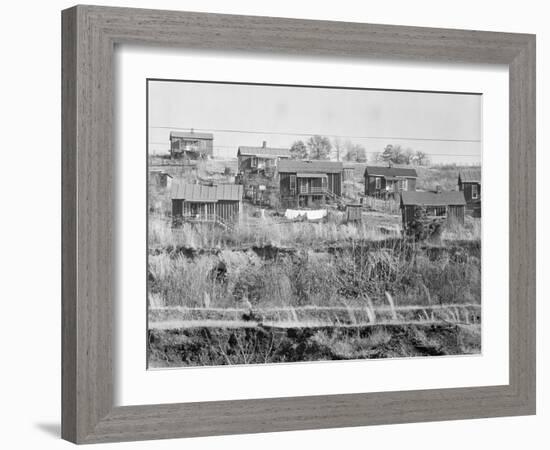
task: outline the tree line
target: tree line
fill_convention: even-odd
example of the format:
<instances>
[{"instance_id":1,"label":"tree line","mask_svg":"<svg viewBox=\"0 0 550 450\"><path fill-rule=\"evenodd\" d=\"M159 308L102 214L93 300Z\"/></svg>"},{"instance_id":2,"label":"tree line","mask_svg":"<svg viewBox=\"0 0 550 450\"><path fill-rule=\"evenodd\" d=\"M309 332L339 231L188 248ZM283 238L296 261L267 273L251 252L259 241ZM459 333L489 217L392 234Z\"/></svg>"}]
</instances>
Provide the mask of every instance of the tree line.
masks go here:
<instances>
[{"instance_id":1,"label":"tree line","mask_svg":"<svg viewBox=\"0 0 550 450\"><path fill-rule=\"evenodd\" d=\"M326 136L314 135L304 142L303 140L298 140L293 143L290 149L292 159L333 160L362 163L367 163L367 150L360 144L355 143L350 140L343 141L337 138L332 141ZM429 165L429 159L427 154L419 150L415 151L409 148L403 148L399 145L388 144L381 152L371 154L370 162L389 163L404 165Z\"/></svg>"}]
</instances>

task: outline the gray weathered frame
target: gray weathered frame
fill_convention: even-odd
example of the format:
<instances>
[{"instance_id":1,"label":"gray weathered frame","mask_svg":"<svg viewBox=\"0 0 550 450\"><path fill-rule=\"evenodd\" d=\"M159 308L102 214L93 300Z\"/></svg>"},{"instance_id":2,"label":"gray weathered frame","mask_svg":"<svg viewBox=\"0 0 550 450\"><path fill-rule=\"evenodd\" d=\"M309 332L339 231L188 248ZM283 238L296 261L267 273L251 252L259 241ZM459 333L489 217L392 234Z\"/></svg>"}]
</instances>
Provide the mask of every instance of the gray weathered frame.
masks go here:
<instances>
[{"instance_id":1,"label":"gray weathered frame","mask_svg":"<svg viewBox=\"0 0 550 450\"><path fill-rule=\"evenodd\" d=\"M86 443L262 432L534 414L535 408L535 41L534 35L320 21L88 6L76 6L62 12L62 209L62 437L77 443ZM500 386L232 401L114 407L112 359L114 281L113 242L114 195L113 190L113 51L117 43L134 43L205 50L258 51L267 53L357 58L376 57L429 61L505 64L509 67L510 97L510 281L510 373L509 384Z\"/></svg>"}]
</instances>

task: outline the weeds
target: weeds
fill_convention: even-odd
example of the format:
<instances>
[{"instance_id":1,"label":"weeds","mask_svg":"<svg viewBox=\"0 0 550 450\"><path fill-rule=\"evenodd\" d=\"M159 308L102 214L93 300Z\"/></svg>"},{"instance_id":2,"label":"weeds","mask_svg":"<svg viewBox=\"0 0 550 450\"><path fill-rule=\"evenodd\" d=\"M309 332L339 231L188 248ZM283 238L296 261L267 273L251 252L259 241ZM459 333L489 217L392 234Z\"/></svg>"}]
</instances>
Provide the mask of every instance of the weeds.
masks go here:
<instances>
[{"instance_id":1,"label":"weeds","mask_svg":"<svg viewBox=\"0 0 550 450\"><path fill-rule=\"evenodd\" d=\"M248 250L221 252L217 254L186 257L181 254L173 256L165 252L149 256L150 288L150 305L193 307L204 306L207 301L209 307L242 307L248 303L255 308L283 307L359 305L364 308L388 305L393 309L396 305L469 304L480 304L481 279L479 247L459 246L446 248L435 248L396 244L390 248L360 245L349 246L332 253L326 252L300 251L271 258L261 258ZM220 263L225 269L222 277L215 276Z\"/></svg>"}]
</instances>

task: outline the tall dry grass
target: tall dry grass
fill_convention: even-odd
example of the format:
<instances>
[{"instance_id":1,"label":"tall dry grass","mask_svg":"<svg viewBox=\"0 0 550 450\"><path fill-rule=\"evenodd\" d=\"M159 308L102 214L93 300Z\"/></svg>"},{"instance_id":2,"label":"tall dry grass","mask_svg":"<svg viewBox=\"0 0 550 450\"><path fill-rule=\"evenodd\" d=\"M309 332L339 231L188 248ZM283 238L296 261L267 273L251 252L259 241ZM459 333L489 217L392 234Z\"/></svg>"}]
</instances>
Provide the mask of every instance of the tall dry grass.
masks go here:
<instances>
[{"instance_id":1,"label":"tall dry grass","mask_svg":"<svg viewBox=\"0 0 550 450\"><path fill-rule=\"evenodd\" d=\"M170 218L152 214L149 218L149 249L173 247L208 248L273 245L278 246L316 247L332 243L368 240L375 241L386 239L393 235L381 231L379 227L365 222L359 223L346 223L340 218L331 219L320 222L301 222L277 221L270 218L249 220L245 218L234 225L233 229L227 230L212 224L184 224L180 227L172 228ZM400 236L397 230L393 233L394 237Z\"/></svg>"},{"instance_id":2,"label":"tall dry grass","mask_svg":"<svg viewBox=\"0 0 550 450\"><path fill-rule=\"evenodd\" d=\"M245 307L249 305L259 309L268 307L331 306L344 305L370 307L387 306L391 297L393 306L447 304L480 304L481 277L479 249L474 246L458 246L447 248L425 248L401 244L392 247L353 245L331 253L301 250L293 254L260 259L253 251L224 251L216 255L204 255L188 258L180 254L174 257L165 252L149 256L150 295L155 295L155 302L175 306ZM220 276L220 263L225 267Z\"/></svg>"}]
</instances>

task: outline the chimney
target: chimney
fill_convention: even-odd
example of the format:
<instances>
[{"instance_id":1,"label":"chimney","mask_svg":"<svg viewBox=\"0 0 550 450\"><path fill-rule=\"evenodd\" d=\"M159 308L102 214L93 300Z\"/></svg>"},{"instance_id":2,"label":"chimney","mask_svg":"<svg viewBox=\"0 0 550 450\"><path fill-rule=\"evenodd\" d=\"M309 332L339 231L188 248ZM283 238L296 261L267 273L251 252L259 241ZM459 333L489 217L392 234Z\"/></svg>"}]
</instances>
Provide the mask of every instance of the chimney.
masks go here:
<instances>
[{"instance_id":1,"label":"chimney","mask_svg":"<svg viewBox=\"0 0 550 450\"><path fill-rule=\"evenodd\" d=\"M388 167L391 168L393 167L393 163L390 159L388 162Z\"/></svg>"},{"instance_id":2,"label":"chimney","mask_svg":"<svg viewBox=\"0 0 550 450\"><path fill-rule=\"evenodd\" d=\"M442 192L442 187L441 185L437 185L436 188L436 193L438 193L438 194Z\"/></svg>"},{"instance_id":3,"label":"chimney","mask_svg":"<svg viewBox=\"0 0 550 450\"><path fill-rule=\"evenodd\" d=\"M264 140L262 144L262 148L266 148L266 141Z\"/></svg>"},{"instance_id":4,"label":"chimney","mask_svg":"<svg viewBox=\"0 0 550 450\"><path fill-rule=\"evenodd\" d=\"M191 128L191 131L190 131L193 135L194 131L194 128Z\"/></svg>"}]
</instances>

